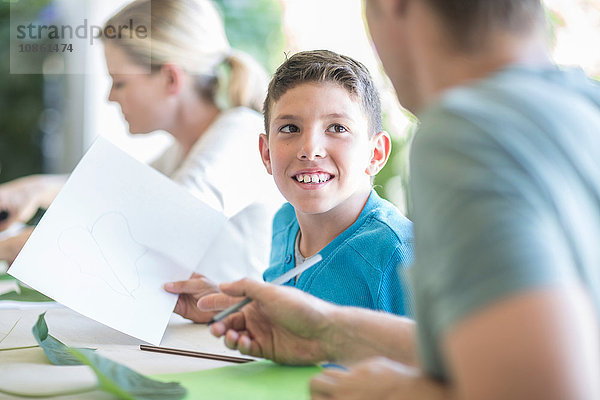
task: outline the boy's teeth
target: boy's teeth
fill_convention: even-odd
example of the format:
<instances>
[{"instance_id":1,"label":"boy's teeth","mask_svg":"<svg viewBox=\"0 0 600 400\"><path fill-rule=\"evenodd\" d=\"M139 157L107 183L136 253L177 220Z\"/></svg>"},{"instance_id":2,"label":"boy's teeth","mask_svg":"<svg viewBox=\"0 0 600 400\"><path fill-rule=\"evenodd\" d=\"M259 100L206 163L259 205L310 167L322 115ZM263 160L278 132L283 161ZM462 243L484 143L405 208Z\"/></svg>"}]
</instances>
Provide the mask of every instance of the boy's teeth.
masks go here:
<instances>
[{"instance_id":1,"label":"boy's teeth","mask_svg":"<svg viewBox=\"0 0 600 400\"><path fill-rule=\"evenodd\" d=\"M298 182L307 183L318 183L328 181L330 178L329 174L321 173L319 174L299 174L295 177Z\"/></svg>"}]
</instances>

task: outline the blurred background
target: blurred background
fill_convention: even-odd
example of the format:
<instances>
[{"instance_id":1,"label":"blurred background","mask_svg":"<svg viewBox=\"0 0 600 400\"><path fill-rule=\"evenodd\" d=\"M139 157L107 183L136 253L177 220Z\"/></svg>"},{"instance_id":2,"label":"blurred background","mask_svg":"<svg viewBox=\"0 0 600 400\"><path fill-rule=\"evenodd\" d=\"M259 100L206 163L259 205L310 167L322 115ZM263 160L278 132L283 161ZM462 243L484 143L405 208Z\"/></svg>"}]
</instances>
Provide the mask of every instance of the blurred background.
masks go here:
<instances>
[{"instance_id":1,"label":"blurred background","mask_svg":"<svg viewBox=\"0 0 600 400\"><path fill-rule=\"evenodd\" d=\"M0 0L0 159L0 183L31 173L69 173L97 135L105 137L141 161L150 161L169 144L169 136L160 132L136 137L129 135L118 105L107 101L110 82L106 69L101 45L93 46L77 59L77 66L66 64L49 52L31 61L43 73L31 74L11 73L9 48L10 36L11 5L24 7L38 22L46 24L68 24L79 15L89 16L89 23L101 26L109 16L126 4L129 0ZM231 45L252 54L271 72L290 54L303 50L323 48L346 54L361 61L370 68L382 97L385 128L393 137L393 154L385 169L378 176L376 182L378 192L406 213L407 154L416 119L401 108L375 55L366 30L360 0L215 0L222 13ZM600 52L596 49L600 40L600 0L545 0L551 25L549 37L555 60L562 65L579 65L591 76L600 78Z\"/></svg>"}]
</instances>

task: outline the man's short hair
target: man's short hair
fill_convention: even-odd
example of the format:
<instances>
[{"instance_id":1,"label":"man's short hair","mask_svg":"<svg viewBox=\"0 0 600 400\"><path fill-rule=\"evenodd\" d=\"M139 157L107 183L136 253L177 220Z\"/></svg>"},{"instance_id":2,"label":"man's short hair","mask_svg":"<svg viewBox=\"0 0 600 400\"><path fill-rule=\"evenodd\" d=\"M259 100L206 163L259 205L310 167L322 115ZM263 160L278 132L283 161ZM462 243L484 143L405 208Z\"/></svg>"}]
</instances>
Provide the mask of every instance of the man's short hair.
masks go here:
<instances>
[{"instance_id":1,"label":"man's short hair","mask_svg":"<svg viewBox=\"0 0 600 400\"><path fill-rule=\"evenodd\" d=\"M486 37L496 31L520 33L527 32L543 24L544 18L543 6L540 0L424 0L441 19L448 32L454 40L458 48L465 50L476 50L485 45Z\"/></svg>"},{"instance_id":2,"label":"man's short hair","mask_svg":"<svg viewBox=\"0 0 600 400\"><path fill-rule=\"evenodd\" d=\"M277 101L289 90L303 83L331 82L339 85L345 89L360 102L369 124L369 138L382 130L381 102L369 72L363 64L349 57L326 50L314 50L301 52L295 54L285 61L276 71L269 85L267 95L263 107L266 134L269 135L269 125L272 105Z\"/></svg>"}]
</instances>

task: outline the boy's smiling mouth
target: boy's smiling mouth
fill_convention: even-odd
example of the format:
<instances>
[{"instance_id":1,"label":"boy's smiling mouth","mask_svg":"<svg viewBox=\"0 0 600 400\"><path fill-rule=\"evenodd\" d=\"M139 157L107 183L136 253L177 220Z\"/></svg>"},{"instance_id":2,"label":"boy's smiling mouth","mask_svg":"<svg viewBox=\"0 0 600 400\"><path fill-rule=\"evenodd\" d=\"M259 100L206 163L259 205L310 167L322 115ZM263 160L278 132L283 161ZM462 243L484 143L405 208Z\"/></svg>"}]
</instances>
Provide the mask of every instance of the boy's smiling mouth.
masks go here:
<instances>
[{"instance_id":1,"label":"boy's smiling mouth","mask_svg":"<svg viewBox=\"0 0 600 400\"><path fill-rule=\"evenodd\" d=\"M333 178L334 176L328 173L321 172L317 173L301 173L297 174L293 177L296 181L300 183L311 184L317 184L326 182Z\"/></svg>"}]
</instances>

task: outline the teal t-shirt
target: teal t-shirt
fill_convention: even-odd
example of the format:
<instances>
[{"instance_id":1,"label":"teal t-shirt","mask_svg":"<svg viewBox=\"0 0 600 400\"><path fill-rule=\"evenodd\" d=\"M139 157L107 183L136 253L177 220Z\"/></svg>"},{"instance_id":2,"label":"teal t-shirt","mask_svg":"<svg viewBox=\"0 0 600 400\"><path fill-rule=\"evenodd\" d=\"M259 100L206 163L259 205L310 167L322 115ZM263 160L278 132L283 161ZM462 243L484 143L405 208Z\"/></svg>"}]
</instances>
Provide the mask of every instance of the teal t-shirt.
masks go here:
<instances>
[{"instance_id":1,"label":"teal t-shirt","mask_svg":"<svg viewBox=\"0 0 600 400\"><path fill-rule=\"evenodd\" d=\"M413 237L412 224L394 205L379 197L373 189L368 200L356 221L319 252L324 259L300 275L297 281L293 279L285 283L327 301L341 305L368 308L403 315L412 316L413 295L406 279L407 271L413 260ZM287 202L276 214L273 223L273 236L270 263L270 267L263 273L264 280L269 282L295 267L295 243L299 228L294 208Z\"/></svg>"},{"instance_id":2,"label":"teal t-shirt","mask_svg":"<svg viewBox=\"0 0 600 400\"><path fill-rule=\"evenodd\" d=\"M541 69L512 66L486 79L448 91L420 116L421 124L415 139L411 156L411 191L415 229L415 263L413 271L420 351L425 370L441 381L449 376L440 346L444 333L463 318L479 308L521 291L576 282L586 285L600 317L600 89L579 70L562 71L553 67Z\"/></svg>"}]
</instances>

